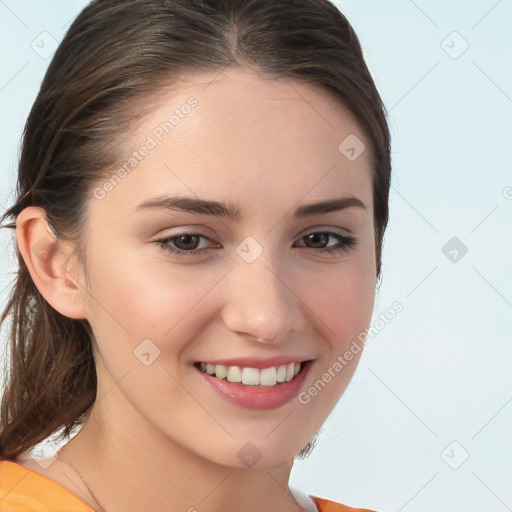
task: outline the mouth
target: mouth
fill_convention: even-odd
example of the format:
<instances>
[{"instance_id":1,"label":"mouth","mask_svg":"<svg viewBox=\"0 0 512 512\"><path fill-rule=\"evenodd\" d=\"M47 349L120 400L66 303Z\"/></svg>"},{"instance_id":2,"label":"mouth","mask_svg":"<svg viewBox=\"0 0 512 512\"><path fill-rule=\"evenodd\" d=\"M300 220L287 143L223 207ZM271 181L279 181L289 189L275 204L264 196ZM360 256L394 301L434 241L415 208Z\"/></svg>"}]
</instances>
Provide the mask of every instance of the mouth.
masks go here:
<instances>
[{"instance_id":1,"label":"mouth","mask_svg":"<svg viewBox=\"0 0 512 512\"><path fill-rule=\"evenodd\" d=\"M284 405L297 396L303 386L313 360L293 361L281 361L273 366L269 366L272 361L265 363L254 361L247 361L247 367L240 364L219 364L219 362L197 362L193 364L201 381L223 398L228 401L242 407L252 409L273 409Z\"/></svg>"},{"instance_id":2,"label":"mouth","mask_svg":"<svg viewBox=\"0 0 512 512\"><path fill-rule=\"evenodd\" d=\"M307 361L303 362L292 362L285 364L263 368L243 367L237 365L231 366L201 362L194 364L200 371L218 379L225 380L232 383L237 383L248 386L274 387L293 380L300 372Z\"/></svg>"}]
</instances>

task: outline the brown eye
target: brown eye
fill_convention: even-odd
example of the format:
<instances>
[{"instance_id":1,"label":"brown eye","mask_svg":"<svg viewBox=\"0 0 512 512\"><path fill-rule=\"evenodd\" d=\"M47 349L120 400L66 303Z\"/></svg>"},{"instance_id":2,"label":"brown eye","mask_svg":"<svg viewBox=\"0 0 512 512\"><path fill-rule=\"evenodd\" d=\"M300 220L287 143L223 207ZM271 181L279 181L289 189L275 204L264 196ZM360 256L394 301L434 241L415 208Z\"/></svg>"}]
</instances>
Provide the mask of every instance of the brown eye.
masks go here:
<instances>
[{"instance_id":1,"label":"brown eye","mask_svg":"<svg viewBox=\"0 0 512 512\"><path fill-rule=\"evenodd\" d=\"M318 249L320 248L324 248L324 245L328 243L330 236L329 234L325 233L313 233L308 235L307 234L304 238L304 239L309 241L312 245L308 246L310 247Z\"/></svg>"},{"instance_id":2,"label":"brown eye","mask_svg":"<svg viewBox=\"0 0 512 512\"><path fill-rule=\"evenodd\" d=\"M187 256L206 252L213 247L218 247L218 244L213 243L208 237L198 233L185 233L158 240L154 242L166 251L181 256ZM200 248L202 239L211 243L209 247L207 244Z\"/></svg>"},{"instance_id":3,"label":"brown eye","mask_svg":"<svg viewBox=\"0 0 512 512\"><path fill-rule=\"evenodd\" d=\"M174 244L178 249L186 251L197 249L201 236L189 234L184 234L186 235L181 235L173 238L170 240L174 240Z\"/></svg>"},{"instance_id":4,"label":"brown eye","mask_svg":"<svg viewBox=\"0 0 512 512\"><path fill-rule=\"evenodd\" d=\"M350 235L346 235L341 233L328 231L324 231L320 232L315 232L308 234L300 239L307 241L307 245L301 246L316 250L321 253L328 253L338 251L348 252L352 248L358 243L358 239ZM338 243L330 246L326 245L331 238L337 241Z\"/></svg>"}]
</instances>

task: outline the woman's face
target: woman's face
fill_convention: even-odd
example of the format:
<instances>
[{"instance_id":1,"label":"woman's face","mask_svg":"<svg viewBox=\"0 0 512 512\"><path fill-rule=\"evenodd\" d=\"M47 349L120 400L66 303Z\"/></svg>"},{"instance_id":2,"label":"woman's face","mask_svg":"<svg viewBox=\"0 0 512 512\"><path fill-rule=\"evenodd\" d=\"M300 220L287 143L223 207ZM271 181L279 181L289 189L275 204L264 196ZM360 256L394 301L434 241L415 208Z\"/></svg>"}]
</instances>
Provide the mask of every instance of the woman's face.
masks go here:
<instances>
[{"instance_id":1,"label":"woman's face","mask_svg":"<svg viewBox=\"0 0 512 512\"><path fill-rule=\"evenodd\" d=\"M109 179L97 183L89 200L86 238L88 293L84 293L85 311L98 345L97 366L100 403L109 403L109 415L102 419L122 437L135 439L142 445L158 440L160 446L178 446L215 463L237 467L270 467L290 460L316 433L346 388L361 354L361 334L371 321L376 277L370 150L367 139L353 116L319 88L284 79L266 80L246 72L230 70L219 75L201 75L159 98L157 107L122 144L126 155ZM330 202L329 208L310 206Z\"/></svg>"}]
</instances>

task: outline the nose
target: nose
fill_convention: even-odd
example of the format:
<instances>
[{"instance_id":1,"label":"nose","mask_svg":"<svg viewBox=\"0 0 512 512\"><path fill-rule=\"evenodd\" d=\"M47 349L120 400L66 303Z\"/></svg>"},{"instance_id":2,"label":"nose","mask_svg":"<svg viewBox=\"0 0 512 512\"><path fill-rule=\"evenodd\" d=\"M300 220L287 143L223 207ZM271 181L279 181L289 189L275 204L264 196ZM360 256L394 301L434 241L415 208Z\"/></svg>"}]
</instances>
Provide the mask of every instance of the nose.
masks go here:
<instances>
[{"instance_id":1,"label":"nose","mask_svg":"<svg viewBox=\"0 0 512 512\"><path fill-rule=\"evenodd\" d=\"M304 303L294 289L292 271L285 271L267 256L261 255L255 262L249 263L242 260L238 261L228 276L229 290L227 303L223 310L223 322L233 332L243 336L256 339L262 343L273 344L288 340L294 331L300 332L306 328L306 315L304 309Z\"/></svg>"}]
</instances>

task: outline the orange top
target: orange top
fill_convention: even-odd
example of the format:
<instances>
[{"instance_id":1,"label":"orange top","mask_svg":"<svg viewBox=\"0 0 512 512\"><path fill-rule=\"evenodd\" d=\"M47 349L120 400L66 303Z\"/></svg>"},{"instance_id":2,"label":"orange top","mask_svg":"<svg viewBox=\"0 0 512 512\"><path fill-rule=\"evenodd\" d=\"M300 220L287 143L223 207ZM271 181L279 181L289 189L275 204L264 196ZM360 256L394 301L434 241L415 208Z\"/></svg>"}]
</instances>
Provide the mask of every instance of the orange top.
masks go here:
<instances>
[{"instance_id":1,"label":"orange top","mask_svg":"<svg viewBox=\"0 0 512 512\"><path fill-rule=\"evenodd\" d=\"M92 508L82 501L68 490L50 479L20 464L6 460L0 460L0 512L96 512ZM356 509L321 498L311 497L320 512L372 512L364 509Z\"/></svg>"}]
</instances>

